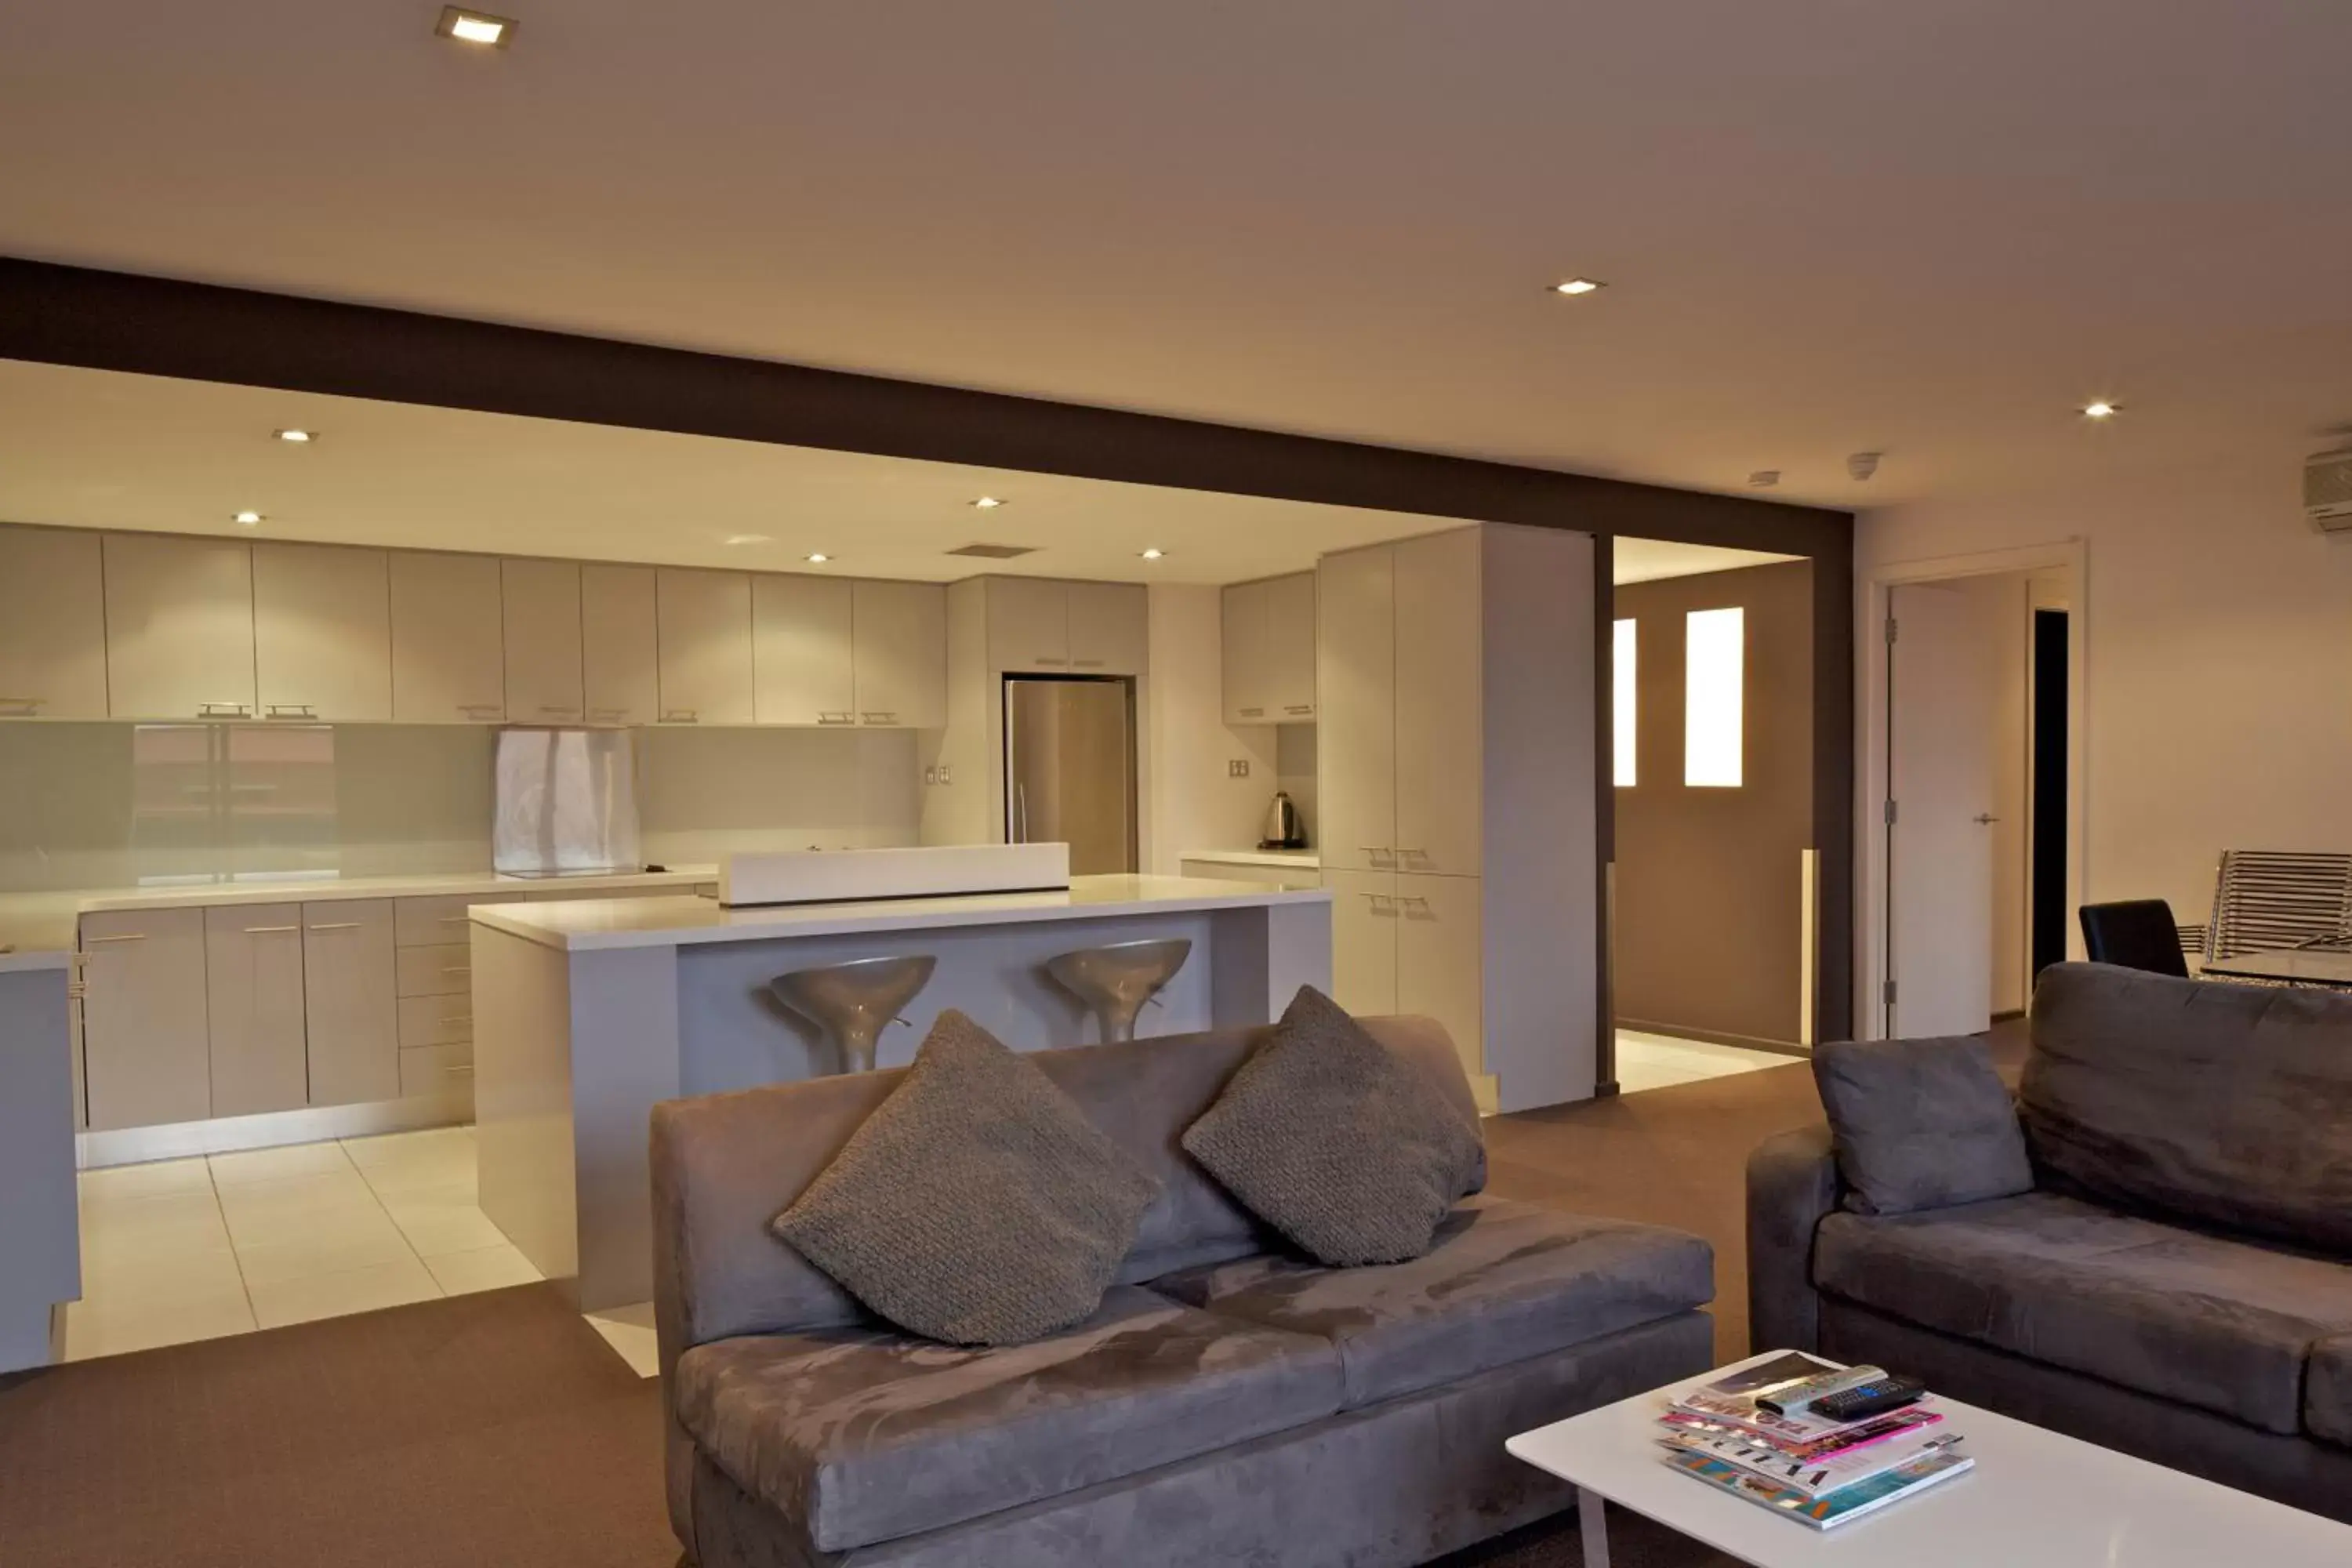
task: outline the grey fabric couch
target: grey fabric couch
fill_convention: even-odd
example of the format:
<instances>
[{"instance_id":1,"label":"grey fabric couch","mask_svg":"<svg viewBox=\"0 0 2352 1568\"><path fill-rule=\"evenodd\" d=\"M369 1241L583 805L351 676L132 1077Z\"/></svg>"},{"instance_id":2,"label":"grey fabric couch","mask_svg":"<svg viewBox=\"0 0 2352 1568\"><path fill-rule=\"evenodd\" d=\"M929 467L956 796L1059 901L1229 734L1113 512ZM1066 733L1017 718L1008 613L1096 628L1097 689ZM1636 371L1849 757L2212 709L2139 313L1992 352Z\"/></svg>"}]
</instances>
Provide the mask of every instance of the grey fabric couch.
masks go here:
<instances>
[{"instance_id":1,"label":"grey fabric couch","mask_svg":"<svg viewBox=\"0 0 2352 1568\"><path fill-rule=\"evenodd\" d=\"M1418 1563L1570 1506L1565 1489L1504 1454L1506 1436L1711 1365L1712 1249L1699 1237L1475 1195L1456 1207L1431 1254L1405 1265L1326 1271L1289 1256L1182 1152L1177 1141L1255 1047L1261 1031L1227 1031L1037 1054L1033 1059L1165 1184L1101 1310L1073 1331L1026 1345L971 1351L916 1339L881 1323L766 1230L898 1080L897 1071L837 1077L658 1106L653 1121L656 1298L671 1516L679 1540L704 1568L886 1564L938 1568L1273 1563L1374 1568ZM1475 1114L1454 1047L1433 1022L1388 1018L1369 1026Z\"/></svg>"},{"instance_id":2,"label":"grey fabric couch","mask_svg":"<svg viewBox=\"0 0 2352 1568\"><path fill-rule=\"evenodd\" d=\"M1843 1212L1829 1129L1821 1126L1773 1138L1753 1152L1747 1173L1753 1342L1907 1371L1953 1396L2352 1522L2352 996L2323 992L2228 986L2076 963L2049 970L2037 988L2019 1108L2035 1169L2035 1190L2020 1195L1883 1218Z\"/></svg>"}]
</instances>

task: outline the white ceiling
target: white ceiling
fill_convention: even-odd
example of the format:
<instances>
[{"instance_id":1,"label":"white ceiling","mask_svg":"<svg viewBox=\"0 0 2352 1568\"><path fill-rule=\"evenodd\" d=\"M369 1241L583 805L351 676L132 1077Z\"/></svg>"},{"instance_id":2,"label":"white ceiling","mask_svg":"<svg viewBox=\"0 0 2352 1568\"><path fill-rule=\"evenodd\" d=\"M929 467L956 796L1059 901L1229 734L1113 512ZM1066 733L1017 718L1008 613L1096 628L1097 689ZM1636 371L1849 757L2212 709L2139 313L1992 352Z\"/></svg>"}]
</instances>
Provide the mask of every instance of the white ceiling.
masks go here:
<instances>
[{"instance_id":1,"label":"white ceiling","mask_svg":"<svg viewBox=\"0 0 2352 1568\"><path fill-rule=\"evenodd\" d=\"M190 277L1722 489L1777 468L1784 498L1846 506L2004 489L2261 450L2292 465L2313 426L2352 416L2352 204L2341 199L2348 7L2284 0L1679 1L1607 6L1535 0L1290 0L1284 5L905 1L814 7L753 0L506 0L522 21L512 49L483 53L432 37L430 0L126 0L102 6L0 0L0 252ZM2087 427L2070 409L2095 395L2126 405L2112 427ZM1569 272L1613 285L1576 301L1542 292ZM1845 453L1885 449L1877 479L1846 479Z\"/></svg>"},{"instance_id":2,"label":"white ceiling","mask_svg":"<svg viewBox=\"0 0 2352 1568\"><path fill-rule=\"evenodd\" d=\"M826 572L948 581L986 572L1215 584L1308 568L1323 552L1454 527L1444 519L320 395L0 361L0 521L776 570L811 570L809 552L827 552ZM1789 558L1736 550L1626 539L1618 543L1616 580L1628 582ZM944 552L979 540L1032 545L1037 552L1003 563L948 556ZM273 434L289 426L315 432L314 442L289 446ZM266 514L259 528L237 526L234 514L250 509ZM986 494L1007 503L986 510L970 503Z\"/></svg>"}]
</instances>

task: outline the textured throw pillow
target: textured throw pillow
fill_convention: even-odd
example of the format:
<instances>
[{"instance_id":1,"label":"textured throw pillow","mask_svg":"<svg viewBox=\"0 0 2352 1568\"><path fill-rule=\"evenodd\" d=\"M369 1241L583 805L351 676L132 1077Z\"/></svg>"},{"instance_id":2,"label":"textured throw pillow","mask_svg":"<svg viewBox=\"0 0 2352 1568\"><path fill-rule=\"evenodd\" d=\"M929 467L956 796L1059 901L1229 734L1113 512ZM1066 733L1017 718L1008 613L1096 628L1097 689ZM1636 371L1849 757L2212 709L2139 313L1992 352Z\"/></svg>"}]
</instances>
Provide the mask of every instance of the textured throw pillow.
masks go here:
<instances>
[{"instance_id":1,"label":"textured throw pillow","mask_svg":"<svg viewBox=\"0 0 2352 1568\"><path fill-rule=\"evenodd\" d=\"M951 1343L995 1345L1025 1342L1066 1327L1096 1310L1160 1186L1043 1073L959 1011L940 1015L904 1079L853 1134L839 1154L772 1225L772 1231L878 1315L916 1333Z\"/></svg>"},{"instance_id":2,"label":"textured throw pillow","mask_svg":"<svg viewBox=\"0 0 2352 1568\"><path fill-rule=\"evenodd\" d=\"M2013 1195L2032 1190L2034 1179L2017 1111L1983 1040L1972 1037L1894 1041L1848 1042L1820 1047L1811 1059L1816 1081L1832 1128L1837 1164L1846 1188L1843 1205L1856 1214L1892 1215Z\"/></svg>"},{"instance_id":3,"label":"textured throw pillow","mask_svg":"<svg viewBox=\"0 0 2352 1568\"><path fill-rule=\"evenodd\" d=\"M1396 1262L1422 1256L1431 1247L1438 1223L1477 1182L1484 1160L1480 1131L1420 1068L1373 1039L1339 1005L1311 987L1301 987L1269 1039L1243 1064L1218 1099L1183 1134L1181 1144L1248 1209L1316 1259L1330 1267Z\"/></svg>"}]
</instances>

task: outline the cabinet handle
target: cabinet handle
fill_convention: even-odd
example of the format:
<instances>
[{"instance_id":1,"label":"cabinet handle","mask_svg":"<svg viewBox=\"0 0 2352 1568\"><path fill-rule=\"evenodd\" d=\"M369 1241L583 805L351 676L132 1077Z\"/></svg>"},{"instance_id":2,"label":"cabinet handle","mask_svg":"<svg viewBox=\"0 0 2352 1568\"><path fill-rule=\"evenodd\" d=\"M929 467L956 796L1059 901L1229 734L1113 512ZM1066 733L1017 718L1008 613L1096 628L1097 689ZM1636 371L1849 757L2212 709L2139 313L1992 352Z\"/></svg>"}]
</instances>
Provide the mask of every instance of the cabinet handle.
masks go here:
<instances>
[{"instance_id":1,"label":"cabinet handle","mask_svg":"<svg viewBox=\"0 0 2352 1568\"><path fill-rule=\"evenodd\" d=\"M46 698L0 696L0 707L15 710L14 716L26 716L47 704Z\"/></svg>"},{"instance_id":2,"label":"cabinet handle","mask_svg":"<svg viewBox=\"0 0 2352 1568\"><path fill-rule=\"evenodd\" d=\"M625 717L628 710L625 709L612 708L599 708L588 710L588 716L591 721L616 721Z\"/></svg>"},{"instance_id":3,"label":"cabinet handle","mask_svg":"<svg viewBox=\"0 0 2352 1568\"><path fill-rule=\"evenodd\" d=\"M541 705L538 710L543 716L564 718L578 717L581 710L575 707Z\"/></svg>"},{"instance_id":4,"label":"cabinet handle","mask_svg":"<svg viewBox=\"0 0 2352 1568\"><path fill-rule=\"evenodd\" d=\"M1372 912L1376 915L1385 914L1393 915L1395 901L1391 896L1368 893L1362 894L1370 903Z\"/></svg>"},{"instance_id":5,"label":"cabinet handle","mask_svg":"<svg viewBox=\"0 0 2352 1568\"><path fill-rule=\"evenodd\" d=\"M1069 662L1067 658L1062 657L1044 656L1038 656L1034 658L1033 662L1042 666L1055 666L1064 665Z\"/></svg>"},{"instance_id":6,"label":"cabinet handle","mask_svg":"<svg viewBox=\"0 0 2352 1568\"><path fill-rule=\"evenodd\" d=\"M125 942L147 940L148 933L142 932L96 936L84 936L83 941L85 946L105 943Z\"/></svg>"},{"instance_id":7,"label":"cabinet handle","mask_svg":"<svg viewBox=\"0 0 2352 1568\"><path fill-rule=\"evenodd\" d=\"M1311 714L1315 711L1313 704L1303 705L1286 705L1286 712L1296 715L1307 715Z\"/></svg>"},{"instance_id":8,"label":"cabinet handle","mask_svg":"<svg viewBox=\"0 0 2352 1568\"><path fill-rule=\"evenodd\" d=\"M244 934L273 934L299 932L302 928L297 924L249 927L243 928Z\"/></svg>"},{"instance_id":9,"label":"cabinet handle","mask_svg":"<svg viewBox=\"0 0 2352 1568\"><path fill-rule=\"evenodd\" d=\"M250 712L250 705L239 702L205 702L200 704L198 717L248 717Z\"/></svg>"},{"instance_id":10,"label":"cabinet handle","mask_svg":"<svg viewBox=\"0 0 2352 1568\"><path fill-rule=\"evenodd\" d=\"M476 1070L475 1064L454 1064L444 1068L445 1073L450 1076L473 1076Z\"/></svg>"},{"instance_id":11,"label":"cabinet handle","mask_svg":"<svg viewBox=\"0 0 2352 1568\"><path fill-rule=\"evenodd\" d=\"M852 724L855 721L854 713L847 711L820 710L818 716L819 726L836 726Z\"/></svg>"},{"instance_id":12,"label":"cabinet handle","mask_svg":"<svg viewBox=\"0 0 2352 1568\"><path fill-rule=\"evenodd\" d=\"M1077 658L1073 661L1076 668L1100 668L1105 666L1108 661L1101 658Z\"/></svg>"},{"instance_id":13,"label":"cabinet handle","mask_svg":"<svg viewBox=\"0 0 2352 1568\"><path fill-rule=\"evenodd\" d=\"M316 718L314 705L307 703L296 704L266 704L265 717L269 720L293 719L298 720L311 720Z\"/></svg>"},{"instance_id":14,"label":"cabinet handle","mask_svg":"<svg viewBox=\"0 0 2352 1568\"><path fill-rule=\"evenodd\" d=\"M871 724L890 725L898 723L896 712L884 711L882 712L866 712L864 716L865 722Z\"/></svg>"},{"instance_id":15,"label":"cabinet handle","mask_svg":"<svg viewBox=\"0 0 2352 1568\"><path fill-rule=\"evenodd\" d=\"M504 704L458 704L458 710L469 720L481 719L499 719L504 716Z\"/></svg>"},{"instance_id":16,"label":"cabinet handle","mask_svg":"<svg viewBox=\"0 0 2352 1568\"><path fill-rule=\"evenodd\" d=\"M470 974L470 965L456 965L454 966L443 966L440 972L445 975Z\"/></svg>"},{"instance_id":17,"label":"cabinet handle","mask_svg":"<svg viewBox=\"0 0 2352 1568\"><path fill-rule=\"evenodd\" d=\"M439 924L463 924L469 923L470 916L463 914L454 916L436 917Z\"/></svg>"},{"instance_id":18,"label":"cabinet handle","mask_svg":"<svg viewBox=\"0 0 2352 1568\"><path fill-rule=\"evenodd\" d=\"M312 924L307 928L310 931L316 932L361 929L363 922L355 921Z\"/></svg>"},{"instance_id":19,"label":"cabinet handle","mask_svg":"<svg viewBox=\"0 0 2352 1568\"><path fill-rule=\"evenodd\" d=\"M1243 717L1262 717L1265 710L1261 707L1244 707L1238 710Z\"/></svg>"},{"instance_id":20,"label":"cabinet handle","mask_svg":"<svg viewBox=\"0 0 2352 1568\"><path fill-rule=\"evenodd\" d=\"M693 723L698 721L698 710L665 710L662 716L663 722L676 722Z\"/></svg>"},{"instance_id":21,"label":"cabinet handle","mask_svg":"<svg viewBox=\"0 0 2352 1568\"><path fill-rule=\"evenodd\" d=\"M1405 896L1400 898L1399 903L1408 910L1417 910L1427 912L1430 908L1428 899L1421 896Z\"/></svg>"}]
</instances>

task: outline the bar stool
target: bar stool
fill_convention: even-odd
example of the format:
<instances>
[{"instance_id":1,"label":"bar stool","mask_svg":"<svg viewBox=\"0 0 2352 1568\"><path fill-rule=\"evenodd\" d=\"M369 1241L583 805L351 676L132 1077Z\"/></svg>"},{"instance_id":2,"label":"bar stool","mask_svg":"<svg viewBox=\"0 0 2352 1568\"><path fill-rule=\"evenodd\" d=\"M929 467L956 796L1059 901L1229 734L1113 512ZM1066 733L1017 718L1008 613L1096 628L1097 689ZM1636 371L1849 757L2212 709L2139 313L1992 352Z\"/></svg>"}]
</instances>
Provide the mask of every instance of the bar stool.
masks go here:
<instances>
[{"instance_id":1,"label":"bar stool","mask_svg":"<svg viewBox=\"0 0 2352 1568\"><path fill-rule=\"evenodd\" d=\"M879 1035L929 981L938 962L934 955L919 954L872 958L783 973L770 981L770 991L784 1006L819 1025L837 1046L843 1072L873 1071Z\"/></svg>"},{"instance_id":2,"label":"bar stool","mask_svg":"<svg viewBox=\"0 0 2352 1568\"><path fill-rule=\"evenodd\" d=\"M1095 1016L1102 1043L1133 1040L1135 1021L1143 1005L1153 999L1187 961L1192 944L1189 939L1134 941L1069 952L1048 960L1045 967L1053 979L1085 1001Z\"/></svg>"}]
</instances>

